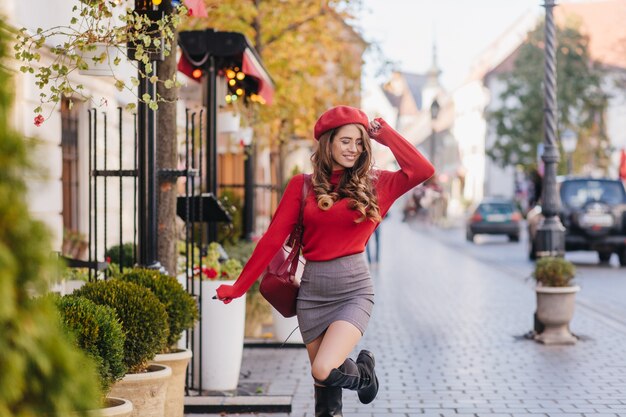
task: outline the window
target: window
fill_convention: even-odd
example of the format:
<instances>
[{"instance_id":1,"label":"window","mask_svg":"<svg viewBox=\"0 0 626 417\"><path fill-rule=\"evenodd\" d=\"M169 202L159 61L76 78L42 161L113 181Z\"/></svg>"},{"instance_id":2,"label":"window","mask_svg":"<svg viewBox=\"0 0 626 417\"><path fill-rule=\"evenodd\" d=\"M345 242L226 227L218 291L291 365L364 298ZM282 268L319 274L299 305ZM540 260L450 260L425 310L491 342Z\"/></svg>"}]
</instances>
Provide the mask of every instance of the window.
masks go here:
<instances>
[{"instance_id":1,"label":"window","mask_svg":"<svg viewBox=\"0 0 626 417\"><path fill-rule=\"evenodd\" d=\"M62 165L63 225L66 230L79 231L79 174L78 131L78 109L79 105L74 102L74 106L70 109L69 99L63 99L61 105L61 129Z\"/></svg>"}]
</instances>

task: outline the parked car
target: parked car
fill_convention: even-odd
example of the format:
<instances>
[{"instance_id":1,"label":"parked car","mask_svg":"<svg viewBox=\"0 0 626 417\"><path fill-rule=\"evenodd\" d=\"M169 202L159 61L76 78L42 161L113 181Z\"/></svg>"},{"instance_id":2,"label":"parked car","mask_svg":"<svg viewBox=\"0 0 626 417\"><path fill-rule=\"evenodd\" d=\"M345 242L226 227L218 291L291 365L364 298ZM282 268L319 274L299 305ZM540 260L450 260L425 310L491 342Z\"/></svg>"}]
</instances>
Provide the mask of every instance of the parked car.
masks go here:
<instances>
[{"instance_id":1,"label":"parked car","mask_svg":"<svg viewBox=\"0 0 626 417\"><path fill-rule=\"evenodd\" d=\"M471 212L466 225L466 239L473 243L474 236L478 234L507 235L510 241L519 242L520 232L520 223L522 219L522 215L518 210L516 205L512 200L502 198L490 197L482 200Z\"/></svg>"},{"instance_id":2,"label":"parked car","mask_svg":"<svg viewBox=\"0 0 626 417\"><path fill-rule=\"evenodd\" d=\"M601 263L608 263L612 254L617 253L621 267L626 265L626 189L620 180L604 178L591 178L559 177L557 181L561 203L560 219L566 229L565 240L565 251L585 250L597 252ZM529 237L529 259L536 259L535 235L543 217L539 204L527 213L527 221Z\"/></svg>"}]
</instances>

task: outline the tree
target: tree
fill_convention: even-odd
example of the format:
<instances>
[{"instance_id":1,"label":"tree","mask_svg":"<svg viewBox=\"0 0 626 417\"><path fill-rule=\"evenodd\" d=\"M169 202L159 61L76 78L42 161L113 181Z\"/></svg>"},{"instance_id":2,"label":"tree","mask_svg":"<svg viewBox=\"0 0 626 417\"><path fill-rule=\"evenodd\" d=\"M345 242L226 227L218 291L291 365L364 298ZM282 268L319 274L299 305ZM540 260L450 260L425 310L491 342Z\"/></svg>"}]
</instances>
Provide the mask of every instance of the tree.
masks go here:
<instances>
[{"instance_id":1,"label":"tree","mask_svg":"<svg viewBox=\"0 0 626 417\"><path fill-rule=\"evenodd\" d=\"M359 2L352 0L251 0L243 2L236 0L205 0L209 16L208 20L210 27L220 30L241 32L250 39L276 84L274 105L260 107L253 115L258 121L266 124L265 136L272 142L285 142L292 136L311 137L310 130L319 114L328 107L340 103L359 105L362 58L351 53L354 49L354 37L340 37L341 29L350 31L343 22L350 20ZM207 24L201 21L192 22L192 27L199 28ZM329 62L335 65L334 74L328 74Z\"/></svg>"},{"instance_id":2,"label":"tree","mask_svg":"<svg viewBox=\"0 0 626 417\"><path fill-rule=\"evenodd\" d=\"M79 411L76 415L87 415L86 410L96 408L99 395L95 367L68 339L62 328L60 319L51 299L34 296L46 292L48 283L57 273L52 262L53 254L48 232L43 224L31 218L24 197L27 191L23 179L28 167L27 153L30 149L24 140L15 133L9 124L11 109L11 92L14 87L11 78L11 71L0 64L0 329L0 416L53 416L69 415ZM0 19L0 61L7 62L8 38L14 36Z\"/></svg>"},{"instance_id":3,"label":"tree","mask_svg":"<svg viewBox=\"0 0 626 417\"><path fill-rule=\"evenodd\" d=\"M544 134L543 121L544 25L540 24L528 34L528 38L518 50L513 70L499 76L504 83L503 91L499 96L500 107L488 114L488 120L496 134L496 140L491 149L487 150L488 155L501 166L520 165L529 170L536 166L538 144L543 142ZM600 87L602 74L598 67L592 63L588 50L589 38L585 36L573 25L557 28L557 84L558 130L570 129L577 133L579 140L575 156L576 166L585 165L599 167L608 167L608 156L606 152L607 139L603 117L608 102ZM565 168L564 157L559 169L562 173Z\"/></svg>"}]
</instances>

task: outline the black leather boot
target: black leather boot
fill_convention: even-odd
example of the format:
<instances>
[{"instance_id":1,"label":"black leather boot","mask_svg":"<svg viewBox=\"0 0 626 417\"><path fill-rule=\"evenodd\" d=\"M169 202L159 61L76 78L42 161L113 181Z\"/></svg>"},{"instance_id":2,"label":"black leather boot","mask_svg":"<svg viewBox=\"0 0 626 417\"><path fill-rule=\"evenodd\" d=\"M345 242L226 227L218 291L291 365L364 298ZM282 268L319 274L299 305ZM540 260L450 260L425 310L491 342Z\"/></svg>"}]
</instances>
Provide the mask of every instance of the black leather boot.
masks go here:
<instances>
[{"instance_id":1,"label":"black leather boot","mask_svg":"<svg viewBox=\"0 0 626 417\"><path fill-rule=\"evenodd\" d=\"M315 385L315 417L342 417L342 387L328 387Z\"/></svg>"},{"instance_id":2,"label":"black leather boot","mask_svg":"<svg viewBox=\"0 0 626 417\"><path fill-rule=\"evenodd\" d=\"M374 371L374 358L372 353L364 350L359 353L357 364L350 358L346 359L342 365L338 368L334 368L329 375L324 381L317 381L321 384L328 387L340 387L358 391L359 399L363 404L371 403L377 395L378 389L378 380Z\"/></svg>"},{"instance_id":3,"label":"black leather boot","mask_svg":"<svg viewBox=\"0 0 626 417\"><path fill-rule=\"evenodd\" d=\"M370 384L358 390L359 399L363 404L367 404L373 401L377 394L379 386L379 382L374 369L375 365L374 355L370 352L362 349L357 358L356 363L362 370L362 373L370 376Z\"/></svg>"}]
</instances>

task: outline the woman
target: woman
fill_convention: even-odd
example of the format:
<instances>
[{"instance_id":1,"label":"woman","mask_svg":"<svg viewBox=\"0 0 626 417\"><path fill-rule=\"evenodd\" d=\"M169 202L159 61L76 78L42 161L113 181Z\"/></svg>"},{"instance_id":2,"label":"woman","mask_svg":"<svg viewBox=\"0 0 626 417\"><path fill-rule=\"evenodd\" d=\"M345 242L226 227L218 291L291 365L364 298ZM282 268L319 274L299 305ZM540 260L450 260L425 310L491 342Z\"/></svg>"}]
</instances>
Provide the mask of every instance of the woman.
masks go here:
<instances>
[{"instance_id":1,"label":"woman","mask_svg":"<svg viewBox=\"0 0 626 417\"><path fill-rule=\"evenodd\" d=\"M362 111L348 106L338 106L326 111L315 124L314 134L319 146L312 156L313 173L310 179L312 187L305 201L304 214L303 255L307 261L303 273L297 304L298 323L310 358L312 375L315 381L315 416L341 416L342 388L357 390L360 401L365 404L372 402L378 392L378 382L374 369L374 355L370 352L362 349L355 362L348 357L361 338L367 326L374 303L374 292L366 260L363 254L367 241L396 199L434 174L434 168L413 146L381 119L370 121ZM297 223L303 183L307 179L303 174L291 178L269 227L234 285L222 285L217 290L217 298L226 303L244 294L261 274ZM372 153L370 137L391 149L401 169L395 172L372 169Z\"/></svg>"}]
</instances>

